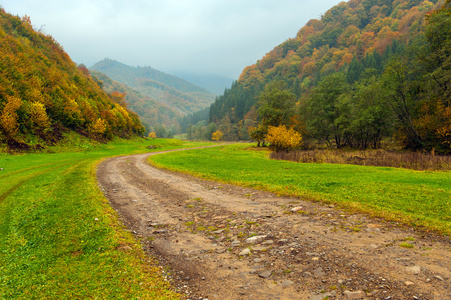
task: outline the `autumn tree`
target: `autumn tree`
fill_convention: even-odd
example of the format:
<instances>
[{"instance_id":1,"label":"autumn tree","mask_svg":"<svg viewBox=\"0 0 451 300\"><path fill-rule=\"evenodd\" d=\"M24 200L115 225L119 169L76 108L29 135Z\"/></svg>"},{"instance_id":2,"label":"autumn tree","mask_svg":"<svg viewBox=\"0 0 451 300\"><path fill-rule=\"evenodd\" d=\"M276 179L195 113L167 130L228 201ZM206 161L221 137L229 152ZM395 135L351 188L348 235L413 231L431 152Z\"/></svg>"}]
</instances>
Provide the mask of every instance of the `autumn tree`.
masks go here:
<instances>
[{"instance_id":1,"label":"autumn tree","mask_svg":"<svg viewBox=\"0 0 451 300\"><path fill-rule=\"evenodd\" d=\"M34 125L34 127L39 133L43 133L49 129L50 125L50 121L46 112L44 104L38 102L34 102L30 104L29 111L30 118Z\"/></svg>"},{"instance_id":2,"label":"autumn tree","mask_svg":"<svg viewBox=\"0 0 451 300\"><path fill-rule=\"evenodd\" d=\"M451 107L451 3L449 0L440 8L427 16L427 24L425 33L425 37L427 42L425 49L421 49L419 56L421 61L421 65L426 71L425 77L430 84L429 91L434 97L440 99L445 107Z\"/></svg>"},{"instance_id":3,"label":"autumn tree","mask_svg":"<svg viewBox=\"0 0 451 300\"><path fill-rule=\"evenodd\" d=\"M16 97L6 96L6 102L0 116L0 125L5 136L9 139L15 139L19 129L18 115L17 112L21 106L23 102L20 98Z\"/></svg>"},{"instance_id":4,"label":"autumn tree","mask_svg":"<svg viewBox=\"0 0 451 300\"><path fill-rule=\"evenodd\" d=\"M213 134L212 132L211 140L215 141L219 141L222 140L224 133L222 131L218 130L216 130Z\"/></svg>"},{"instance_id":5,"label":"autumn tree","mask_svg":"<svg viewBox=\"0 0 451 300\"><path fill-rule=\"evenodd\" d=\"M274 147L277 151L284 150L294 149L300 146L302 142L302 137L300 133L292 128L287 128L284 124L276 127L272 126L269 126L267 135L265 136L266 141L270 143L272 147Z\"/></svg>"},{"instance_id":6,"label":"autumn tree","mask_svg":"<svg viewBox=\"0 0 451 300\"><path fill-rule=\"evenodd\" d=\"M415 122L425 147L429 149L435 149L444 153L451 153L451 83L450 85L451 76L451 2L447 0L443 6L427 16L426 21L427 21L425 33L426 44L418 50L417 54L419 67L422 69L423 73L421 84L424 90L423 95L418 95L422 98L419 110L419 116Z\"/></svg>"},{"instance_id":7,"label":"autumn tree","mask_svg":"<svg viewBox=\"0 0 451 300\"><path fill-rule=\"evenodd\" d=\"M89 130L93 137L94 137L97 139L101 139L107 128L106 121L100 118L98 118L90 125Z\"/></svg>"}]
</instances>

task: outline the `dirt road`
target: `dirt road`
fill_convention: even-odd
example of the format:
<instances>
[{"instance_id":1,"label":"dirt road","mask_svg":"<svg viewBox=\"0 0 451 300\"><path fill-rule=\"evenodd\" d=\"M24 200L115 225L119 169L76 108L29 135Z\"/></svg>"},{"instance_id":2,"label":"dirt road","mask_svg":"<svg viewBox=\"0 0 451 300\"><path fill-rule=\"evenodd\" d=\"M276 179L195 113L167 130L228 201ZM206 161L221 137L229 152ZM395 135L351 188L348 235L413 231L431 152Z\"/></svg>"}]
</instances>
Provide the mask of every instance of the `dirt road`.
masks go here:
<instances>
[{"instance_id":1,"label":"dirt road","mask_svg":"<svg viewBox=\"0 0 451 300\"><path fill-rule=\"evenodd\" d=\"M451 299L451 243L449 238L420 232L394 224L362 215L349 214L333 207L292 198L279 197L270 193L202 180L157 169L148 165L145 160L150 154L111 158L99 166L97 174L100 187L129 228L142 238L145 251L157 258L161 265L170 267L165 274L178 290L189 299L325 299L407 299Z\"/></svg>"}]
</instances>

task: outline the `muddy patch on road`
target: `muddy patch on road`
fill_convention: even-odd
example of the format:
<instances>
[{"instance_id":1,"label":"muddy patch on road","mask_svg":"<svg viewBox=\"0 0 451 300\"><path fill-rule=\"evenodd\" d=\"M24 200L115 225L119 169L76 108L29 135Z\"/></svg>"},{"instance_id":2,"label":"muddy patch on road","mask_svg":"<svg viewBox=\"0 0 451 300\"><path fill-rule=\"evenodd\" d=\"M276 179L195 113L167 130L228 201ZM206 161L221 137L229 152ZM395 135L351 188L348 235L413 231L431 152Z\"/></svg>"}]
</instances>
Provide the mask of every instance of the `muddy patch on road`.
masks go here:
<instances>
[{"instance_id":1,"label":"muddy patch on road","mask_svg":"<svg viewBox=\"0 0 451 300\"><path fill-rule=\"evenodd\" d=\"M157 259L164 268L165 277L172 282L175 288L189 299L294 299L421 299L451 299L451 244L449 238L438 235L416 232L412 229L360 215L346 213L330 206L310 202L295 198L279 197L270 193L207 181L154 168L146 163L146 159L150 154L111 158L99 166L97 173L99 184L105 195L130 229L142 239L145 250Z\"/></svg>"}]
</instances>

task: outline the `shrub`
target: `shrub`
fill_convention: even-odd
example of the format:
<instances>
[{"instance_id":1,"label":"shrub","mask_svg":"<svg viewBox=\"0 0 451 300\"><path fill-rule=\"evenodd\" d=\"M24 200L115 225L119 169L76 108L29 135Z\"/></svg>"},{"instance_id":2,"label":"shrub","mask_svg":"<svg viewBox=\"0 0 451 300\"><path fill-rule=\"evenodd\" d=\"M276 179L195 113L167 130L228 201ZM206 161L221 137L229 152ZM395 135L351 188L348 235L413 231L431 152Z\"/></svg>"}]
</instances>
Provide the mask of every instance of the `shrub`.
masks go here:
<instances>
[{"instance_id":1,"label":"shrub","mask_svg":"<svg viewBox=\"0 0 451 300\"><path fill-rule=\"evenodd\" d=\"M222 140L224 133L222 131L218 130L216 130L216 131L212 133L211 139L214 141L218 141Z\"/></svg>"},{"instance_id":2,"label":"shrub","mask_svg":"<svg viewBox=\"0 0 451 300\"><path fill-rule=\"evenodd\" d=\"M265 139L277 150L285 150L292 149L296 148L302 144L302 135L298 132L291 128L287 129L286 125L282 125L277 127L271 126L268 127L268 132Z\"/></svg>"}]
</instances>

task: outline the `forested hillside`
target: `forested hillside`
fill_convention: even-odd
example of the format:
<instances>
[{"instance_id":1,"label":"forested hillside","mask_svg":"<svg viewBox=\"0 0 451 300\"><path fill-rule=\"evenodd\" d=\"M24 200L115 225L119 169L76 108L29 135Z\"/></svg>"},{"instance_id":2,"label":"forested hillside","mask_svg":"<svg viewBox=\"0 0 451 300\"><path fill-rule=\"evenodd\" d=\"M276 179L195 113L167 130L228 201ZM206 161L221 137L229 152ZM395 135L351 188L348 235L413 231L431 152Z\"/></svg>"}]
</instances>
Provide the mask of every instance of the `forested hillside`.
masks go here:
<instances>
[{"instance_id":1,"label":"forested hillside","mask_svg":"<svg viewBox=\"0 0 451 300\"><path fill-rule=\"evenodd\" d=\"M139 92L118 81L113 80L103 73L92 70L90 72L97 83L102 89L118 98L123 98L124 101L129 109L138 114L139 117L145 127L147 132L152 132L161 131L160 127L164 127L167 132L176 133L180 132L179 120L182 116L173 109L166 105L157 102L148 96L143 95Z\"/></svg>"},{"instance_id":2,"label":"forested hillside","mask_svg":"<svg viewBox=\"0 0 451 300\"><path fill-rule=\"evenodd\" d=\"M149 67L132 67L110 59L104 59L91 67L90 69L104 73L114 80L121 82L160 103L165 104L181 114L187 114L207 107L216 99L214 94L206 90L177 77L167 74Z\"/></svg>"},{"instance_id":3,"label":"forested hillside","mask_svg":"<svg viewBox=\"0 0 451 300\"><path fill-rule=\"evenodd\" d=\"M272 109L284 110L288 114L295 112L294 120L276 125L296 126L307 140L320 141L331 147L378 148L382 139L394 137L404 147L412 149L438 149L449 153L451 138L451 116L449 88L451 69L450 53L451 29L450 2L413 0L353 0L335 5L318 20L311 20L298 32L297 36L276 47L255 64L245 68L238 81L211 105L209 121L216 123L223 132L226 139L250 139L249 132L256 134L257 124L263 132L268 129L262 123L263 106L267 105L261 95L289 92L294 100L289 107Z\"/></svg>"},{"instance_id":4,"label":"forested hillside","mask_svg":"<svg viewBox=\"0 0 451 300\"><path fill-rule=\"evenodd\" d=\"M0 139L2 144L14 148L27 149L31 147L39 148L56 142L62 138L64 132L71 130L95 139L101 140L110 139L116 135L123 137L144 133L144 129L136 115L128 110L123 103L117 101L114 95L106 95L90 76L87 69L78 68L58 43L51 37L34 30L28 17L21 18L8 14L0 7Z\"/></svg>"}]
</instances>

